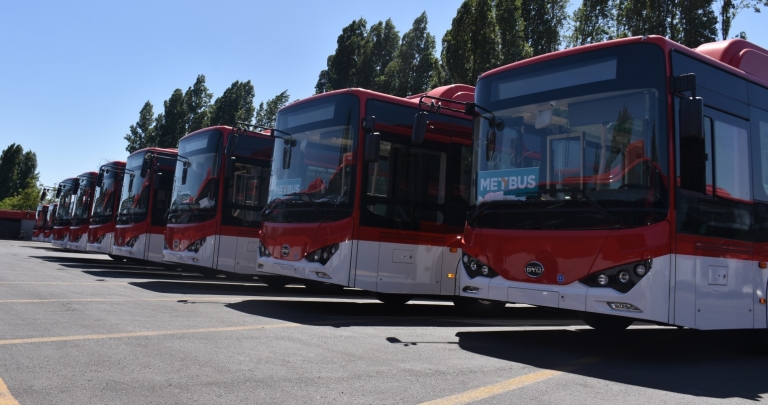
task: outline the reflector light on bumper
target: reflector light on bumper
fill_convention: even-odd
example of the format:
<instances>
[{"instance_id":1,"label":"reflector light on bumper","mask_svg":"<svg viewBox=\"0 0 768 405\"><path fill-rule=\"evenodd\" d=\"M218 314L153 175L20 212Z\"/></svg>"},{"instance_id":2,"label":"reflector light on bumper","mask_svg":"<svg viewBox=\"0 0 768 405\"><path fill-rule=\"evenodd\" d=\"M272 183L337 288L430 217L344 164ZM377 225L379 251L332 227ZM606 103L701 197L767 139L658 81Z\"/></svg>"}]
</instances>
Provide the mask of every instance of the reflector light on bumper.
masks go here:
<instances>
[{"instance_id":1,"label":"reflector light on bumper","mask_svg":"<svg viewBox=\"0 0 768 405\"><path fill-rule=\"evenodd\" d=\"M206 241L205 237L202 238L193 242L188 246L186 250L196 253L198 253L200 249L204 245Z\"/></svg>"}]
</instances>

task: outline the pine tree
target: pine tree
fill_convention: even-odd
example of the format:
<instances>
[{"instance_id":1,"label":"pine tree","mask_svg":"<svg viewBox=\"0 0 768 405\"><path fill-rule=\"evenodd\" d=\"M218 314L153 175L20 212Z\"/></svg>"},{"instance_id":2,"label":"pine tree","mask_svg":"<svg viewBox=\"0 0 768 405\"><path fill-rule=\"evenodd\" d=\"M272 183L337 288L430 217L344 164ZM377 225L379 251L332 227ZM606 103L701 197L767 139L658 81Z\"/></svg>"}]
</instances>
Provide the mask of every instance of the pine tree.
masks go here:
<instances>
[{"instance_id":1,"label":"pine tree","mask_svg":"<svg viewBox=\"0 0 768 405\"><path fill-rule=\"evenodd\" d=\"M532 50L525 40L525 23L522 17L522 0L495 0L496 23L498 27L501 57L501 64L504 65L529 58L532 54Z\"/></svg>"},{"instance_id":2,"label":"pine tree","mask_svg":"<svg viewBox=\"0 0 768 405\"><path fill-rule=\"evenodd\" d=\"M186 123L188 114L187 113L182 90L177 88L168 100L164 101L164 106L163 123L161 129L158 133L156 146L163 148L176 148L178 144L179 139L187 133Z\"/></svg>"},{"instance_id":3,"label":"pine tree","mask_svg":"<svg viewBox=\"0 0 768 405\"><path fill-rule=\"evenodd\" d=\"M230 87L226 89L222 95L216 99L213 105L213 110L211 118L211 125L223 125L234 126L238 122L252 122L255 111L253 100L255 96L254 88L249 79L247 82L234 81Z\"/></svg>"},{"instance_id":4,"label":"pine tree","mask_svg":"<svg viewBox=\"0 0 768 405\"><path fill-rule=\"evenodd\" d=\"M147 101L140 111L140 116L136 124L130 126L128 135L127 133L124 138L128 143L126 150L129 154L143 148L156 145L153 125L154 117L153 106L150 101Z\"/></svg>"},{"instance_id":5,"label":"pine tree","mask_svg":"<svg viewBox=\"0 0 768 405\"><path fill-rule=\"evenodd\" d=\"M446 74L446 80L452 83L473 84L475 79L472 74L472 55L470 27L474 24L474 0L465 0L459 7L456 15L452 21L451 28L443 35L441 58L443 68Z\"/></svg>"},{"instance_id":6,"label":"pine tree","mask_svg":"<svg viewBox=\"0 0 768 405\"><path fill-rule=\"evenodd\" d=\"M25 189L31 186L35 186L39 180L39 174L37 170L38 165L37 160L36 153L32 151L27 151L22 154L18 166L15 182L14 193Z\"/></svg>"},{"instance_id":7,"label":"pine tree","mask_svg":"<svg viewBox=\"0 0 768 405\"><path fill-rule=\"evenodd\" d=\"M14 196L18 190L17 185L17 176L19 164L21 162L24 152L21 145L14 143L3 150L0 156L0 200Z\"/></svg>"},{"instance_id":8,"label":"pine tree","mask_svg":"<svg viewBox=\"0 0 768 405\"><path fill-rule=\"evenodd\" d=\"M197 78L193 86L188 88L184 95L184 102L187 114L185 122L187 128L187 132L192 132L209 126L210 112L210 106L213 95L206 86L205 81L205 76L201 74Z\"/></svg>"},{"instance_id":9,"label":"pine tree","mask_svg":"<svg viewBox=\"0 0 768 405\"><path fill-rule=\"evenodd\" d=\"M316 93L320 93L333 90L346 88L355 87L356 71L363 56L364 46L366 38L366 27L367 23L364 17L354 21L342 29L342 34L338 37L336 51L327 59L327 69L321 72L316 87Z\"/></svg>"},{"instance_id":10,"label":"pine tree","mask_svg":"<svg viewBox=\"0 0 768 405\"><path fill-rule=\"evenodd\" d=\"M525 22L524 30L524 36L532 51L532 55L535 56L553 52L559 49L562 40L560 32L564 30L565 25L568 19L566 8L569 0L523 0L521 3L521 14L522 18Z\"/></svg>"},{"instance_id":11,"label":"pine tree","mask_svg":"<svg viewBox=\"0 0 768 405\"><path fill-rule=\"evenodd\" d=\"M704 43L713 42L717 40L717 30L718 20L712 6L714 0L681 0L678 5L680 5L678 22L679 26L679 37L677 41L682 44L691 48L697 47Z\"/></svg>"},{"instance_id":12,"label":"pine tree","mask_svg":"<svg viewBox=\"0 0 768 405\"><path fill-rule=\"evenodd\" d=\"M376 91L383 91L387 86L385 77L384 77L387 66L393 61L399 48L400 36L390 18L385 22L379 21L370 28L364 42L363 47L362 57L355 73L356 77L355 80L356 86Z\"/></svg>"},{"instance_id":13,"label":"pine tree","mask_svg":"<svg viewBox=\"0 0 768 405\"><path fill-rule=\"evenodd\" d=\"M612 0L583 0L581 5L578 9L574 11L572 19L573 23L573 29L567 40L567 46L572 47L605 41L613 38L614 32L613 24L616 18Z\"/></svg>"},{"instance_id":14,"label":"pine tree","mask_svg":"<svg viewBox=\"0 0 768 405\"><path fill-rule=\"evenodd\" d=\"M435 39L427 30L428 18L424 11L413 23L412 28L403 35L401 43L394 60L386 69L385 76L390 85L388 93L402 97L425 92L433 85L439 66L439 62L435 55L436 44Z\"/></svg>"},{"instance_id":15,"label":"pine tree","mask_svg":"<svg viewBox=\"0 0 768 405\"><path fill-rule=\"evenodd\" d=\"M257 110L256 109L254 124L257 125L263 125L266 127L274 127L276 118L277 111L282 107L288 103L290 97L287 92L287 89L265 103L261 102Z\"/></svg>"}]
</instances>

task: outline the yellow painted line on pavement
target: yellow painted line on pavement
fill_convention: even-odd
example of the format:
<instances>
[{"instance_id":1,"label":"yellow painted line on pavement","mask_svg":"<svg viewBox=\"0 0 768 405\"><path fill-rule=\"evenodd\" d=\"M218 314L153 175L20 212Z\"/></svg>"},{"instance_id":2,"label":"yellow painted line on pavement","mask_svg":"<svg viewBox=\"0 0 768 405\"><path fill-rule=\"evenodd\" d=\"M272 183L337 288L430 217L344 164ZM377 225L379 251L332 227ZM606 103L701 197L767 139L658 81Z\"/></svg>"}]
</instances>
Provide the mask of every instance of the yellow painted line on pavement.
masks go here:
<instances>
[{"instance_id":1,"label":"yellow painted line on pavement","mask_svg":"<svg viewBox=\"0 0 768 405\"><path fill-rule=\"evenodd\" d=\"M0 380L0 405L19 405L18 401L14 398L8 389L1 377Z\"/></svg>"},{"instance_id":2,"label":"yellow painted line on pavement","mask_svg":"<svg viewBox=\"0 0 768 405\"><path fill-rule=\"evenodd\" d=\"M494 384L446 397L422 403L419 405L462 405L477 401L504 393L555 377L567 372L601 360L600 358L585 358L570 363L561 368L554 370L544 370L531 373Z\"/></svg>"},{"instance_id":3,"label":"yellow painted line on pavement","mask_svg":"<svg viewBox=\"0 0 768 405\"><path fill-rule=\"evenodd\" d=\"M70 336L48 337L15 339L0 340L0 345L6 345L36 343L61 342L66 341L89 340L135 337L157 336L179 334L204 333L238 331L243 331L280 328L301 326L301 324L293 323L282 323L278 324L256 325L229 327L177 330L136 332L108 334L78 335Z\"/></svg>"}]
</instances>

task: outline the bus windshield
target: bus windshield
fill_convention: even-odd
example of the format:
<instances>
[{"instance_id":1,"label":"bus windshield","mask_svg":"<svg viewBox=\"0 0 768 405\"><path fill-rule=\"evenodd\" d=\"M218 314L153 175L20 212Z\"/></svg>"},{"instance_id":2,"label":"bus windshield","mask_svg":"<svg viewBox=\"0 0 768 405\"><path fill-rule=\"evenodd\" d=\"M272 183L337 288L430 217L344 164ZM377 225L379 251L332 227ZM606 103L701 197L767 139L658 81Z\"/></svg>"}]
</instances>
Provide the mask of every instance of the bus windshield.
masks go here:
<instances>
[{"instance_id":1,"label":"bus windshield","mask_svg":"<svg viewBox=\"0 0 768 405\"><path fill-rule=\"evenodd\" d=\"M512 70L481 79L486 82L477 104L492 106L490 114L475 118L474 172L476 181L472 197L478 208L469 218L470 226L500 229L605 229L640 226L665 219L668 208L667 196L668 182L664 129L664 56L645 46L632 52L610 50L594 55L580 55L555 61L544 63L531 73ZM643 74L633 74L638 68L646 70Z\"/></svg>"},{"instance_id":2,"label":"bus windshield","mask_svg":"<svg viewBox=\"0 0 768 405\"><path fill-rule=\"evenodd\" d=\"M103 181L101 187L96 187L94 195L94 201L91 218L91 224L96 225L110 223L113 219L113 217L116 194L120 190L116 190L116 185L122 175L119 171L114 168L105 168Z\"/></svg>"},{"instance_id":3,"label":"bus windshield","mask_svg":"<svg viewBox=\"0 0 768 405\"><path fill-rule=\"evenodd\" d=\"M214 218L218 208L220 157L220 152L222 141L222 133L218 130L211 130L180 140L178 152L179 156L175 171L171 206L169 211L168 222L178 224L203 222Z\"/></svg>"},{"instance_id":4,"label":"bus windshield","mask_svg":"<svg viewBox=\"0 0 768 405\"><path fill-rule=\"evenodd\" d=\"M80 185L78 190L72 215L73 226L79 226L89 219L92 206L92 201L94 189L94 179L89 176L80 178Z\"/></svg>"},{"instance_id":5,"label":"bus windshield","mask_svg":"<svg viewBox=\"0 0 768 405\"><path fill-rule=\"evenodd\" d=\"M117 224L124 225L143 222L147 217L147 209L149 197L149 187L146 186L146 179L141 177L141 168L145 157L145 153L128 156L122 187L119 207L117 219Z\"/></svg>"},{"instance_id":6,"label":"bus windshield","mask_svg":"<svg viewBox=\"0 0 768 405\"><path fill-rule=\"evenodd\" d=\"M297 222L308 223L340 220L351 215L354 201L352 192L355 176L354 150L357 144L357 127L359 123L359 99L355 94L340 94L285 108L277 114L278 138L275 142L269 191L269 203L266 208L264 220L270 222ZM285 145L291 143L290 167L285 170L283 162Z\"/></svg>"}]
</instances>

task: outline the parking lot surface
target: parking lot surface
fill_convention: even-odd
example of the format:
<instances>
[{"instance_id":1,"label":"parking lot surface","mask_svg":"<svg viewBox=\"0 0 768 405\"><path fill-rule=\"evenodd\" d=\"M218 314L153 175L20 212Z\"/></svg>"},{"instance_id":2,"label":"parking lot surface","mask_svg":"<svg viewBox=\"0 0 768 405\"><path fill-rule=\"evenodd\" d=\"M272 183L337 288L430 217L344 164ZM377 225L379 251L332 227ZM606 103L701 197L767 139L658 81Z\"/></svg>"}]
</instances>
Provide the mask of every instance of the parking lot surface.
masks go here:
<instances>
[{"instance_id":1,"label":"parking lot surface","mask_svg":"<svg viewBox=\"0 0 768 405\"><path fill-rule=\"evenodd\" d=\"M69 252L38 243L0 240L0 404L260 404L277 403L340 404L402 404L619 403L752 403L768 399L768 349L752 333L741 331L703 332L641 324L611 336L588 328L573 313L509 304L500 315L489 319L460 316L450 302L417 300L402 306L388 306L353 288L334 295L312 295L298 284L275 290L257 282L234 282L119 263L104 256Z\"/></svg>"}]
</instances>

